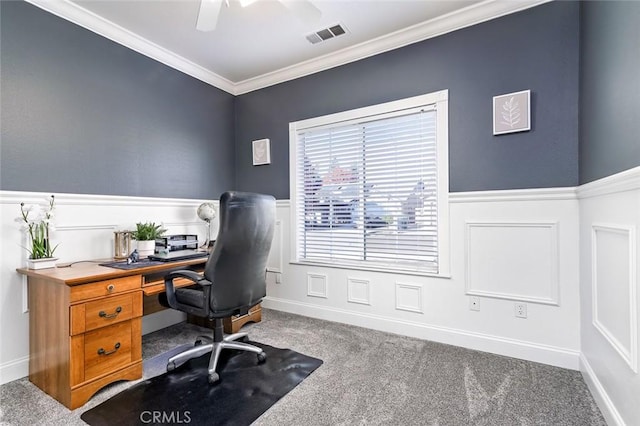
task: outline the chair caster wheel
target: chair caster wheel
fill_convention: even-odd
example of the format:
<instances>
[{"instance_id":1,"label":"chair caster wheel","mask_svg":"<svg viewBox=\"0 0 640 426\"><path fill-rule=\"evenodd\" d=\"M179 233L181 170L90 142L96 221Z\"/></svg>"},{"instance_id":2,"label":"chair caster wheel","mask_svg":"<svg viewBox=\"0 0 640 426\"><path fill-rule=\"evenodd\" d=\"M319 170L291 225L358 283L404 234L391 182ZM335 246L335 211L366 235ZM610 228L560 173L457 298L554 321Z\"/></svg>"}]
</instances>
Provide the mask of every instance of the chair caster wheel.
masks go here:
<instances>
[{"instance_id":1,"label":"chair caster wheel","mask_svg":"<svg viewBox=\"0 0 640 426\"><path fill-rule=\"evenodd\" d=\"M173 371L176 367L175 362L169 362L166 368L167 372Z\"/></svg>"},{"instance_id":2,"label":"chair caster wheel","mask_svg":"<svg viewBox=\"0 0 640 426\"><path fill-rule=\"evenodd\" d=\"M266 361L266 354L263 352L262 352L257 355L258 361L260 363L262 363Z\"/></svg>"},{"instance_id":3,"label":"chair caster wheel","mask_svg":"<svg viewBox=\"0 0 640 426\"><path fill-rule=\"evenodd\" d=\"M194 346L199 346L203 344L203 340L209 341L213 340L208 336L202 335L198 335L194 343Z\"/></svg>"},{"instance_id":4,"label":"chair caster wheel","mask_svg":"<svg viewBox=\"0 0 640 426\"><path fill-rule=\"evenodd\" d=\"M215 372L208 375L208 380L209 384L214 384L219 381L219 374Z\"/></svg>"}]
</instances>

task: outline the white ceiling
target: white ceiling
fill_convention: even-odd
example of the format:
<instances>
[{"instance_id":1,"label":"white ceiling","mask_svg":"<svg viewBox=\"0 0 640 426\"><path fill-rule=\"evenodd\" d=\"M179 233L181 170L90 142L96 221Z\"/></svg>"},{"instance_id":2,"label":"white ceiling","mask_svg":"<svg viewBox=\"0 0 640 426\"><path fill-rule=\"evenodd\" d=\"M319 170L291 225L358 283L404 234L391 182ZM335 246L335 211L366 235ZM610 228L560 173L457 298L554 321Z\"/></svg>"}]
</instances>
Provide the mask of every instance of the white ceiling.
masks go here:
<instances>
[{"instance_id":1,"label":"white ceiling","mask_svg":"<svg viewBox=\"0 0 640 426\"><path fill-rule=\"evenodd\" d=\"M238 0L229 0L229 7L223 4L215 31L202 32L195 29L200 0L28 0L35 5L233 94L239 94L346 63L543 3L548 0L310 0L323 14L315 22L302 22L278 0L260 0L243 9ZM310 33L339 23L347 30L347 34L313 45L304 37Z\"/></svg>"}]
</instances>

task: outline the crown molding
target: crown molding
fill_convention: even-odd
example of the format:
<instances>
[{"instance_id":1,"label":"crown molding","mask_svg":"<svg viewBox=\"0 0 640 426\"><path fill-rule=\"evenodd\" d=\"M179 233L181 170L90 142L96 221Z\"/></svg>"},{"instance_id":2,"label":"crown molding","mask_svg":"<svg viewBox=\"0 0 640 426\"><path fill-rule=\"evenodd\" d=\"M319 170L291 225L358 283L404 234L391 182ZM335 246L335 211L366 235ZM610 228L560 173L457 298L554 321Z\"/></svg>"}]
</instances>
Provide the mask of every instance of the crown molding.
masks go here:
<instances>
[{"instance_id":1,"label":"crown molding","mask_svg":"<svg viewBox=\"0 0 640 426\"><path fill-rule=\"evenodd\" d=\"M238 82L233 82L203 67L73 3L68 0L25 0L29 3L144 55L233 95L243 94L359 60L493 19L543 4L552 0L488 0L363 43L249 79Z\"/></svg>"},{"instance_id":2,"label":"crown molding","mask_svg":"<svg viewBox=\"0 0 640 426\"><path fill-rule=\"evenodd\" d=\"M519 1L499 0L487 0L482 2L403 29L378 38L319 57L236 83L235 90L237 95L246 93L353 62L451 32L546 3L552 0L523 0Z\"/></svg>"},{"instance_id":3,"label":"crown molding","mask_svg":"<svg viewBox=\"0 0 640 426\"><path fill-rule=\"evenodd\" d=\"M235 95L235 84L213 72L142 37L67 0L25 0L35 6L115 42L177 70L231 94Z\"/></svg>"}]
</instances>

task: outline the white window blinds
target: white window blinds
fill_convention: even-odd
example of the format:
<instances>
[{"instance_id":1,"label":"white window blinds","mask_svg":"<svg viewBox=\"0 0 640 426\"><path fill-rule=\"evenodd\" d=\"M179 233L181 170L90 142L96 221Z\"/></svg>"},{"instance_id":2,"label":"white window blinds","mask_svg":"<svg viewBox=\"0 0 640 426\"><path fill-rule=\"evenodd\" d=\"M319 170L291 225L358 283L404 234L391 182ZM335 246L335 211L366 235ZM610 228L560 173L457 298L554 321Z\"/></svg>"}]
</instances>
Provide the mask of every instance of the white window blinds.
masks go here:
<instances>
[{"instance_id":1,"label":"white window blinds","mask_svg":"<svg viewBox=\"0 0 640 426\"><path fill-rule=\"evenodd\" d=\"M312 127L297 129L295 133L295 202L294 226L297 260L338 265L371 266L375 268L413 270L435 273L439 272L438 181L438 112L434 104Z\"/></svg>"}]
</instances>

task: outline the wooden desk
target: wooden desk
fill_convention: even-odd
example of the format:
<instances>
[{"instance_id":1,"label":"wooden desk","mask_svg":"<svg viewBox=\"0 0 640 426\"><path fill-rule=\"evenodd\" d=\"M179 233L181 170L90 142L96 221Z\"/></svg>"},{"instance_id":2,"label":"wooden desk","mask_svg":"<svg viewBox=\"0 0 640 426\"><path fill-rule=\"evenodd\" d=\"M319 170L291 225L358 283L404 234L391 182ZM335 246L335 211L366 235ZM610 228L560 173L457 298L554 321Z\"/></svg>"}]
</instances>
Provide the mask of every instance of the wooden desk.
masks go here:
<instances>
[{"instance_id":1,"label":"wooden desk","mask_svg":"<svg viewBox=\"0 0 640 426\"><path fill-rule=\"evenodd\" d=\"M19 268L18 272L28 277L29 300L29 340L30 344L29 379L34 384L70 409L78 408L84 404L100 389L106 385L121 380L135 380L142 377L142 321L143 311L143 299L154 298L164 290L163 276L171 270L184 269L202 270L207 258L199 258L128 270L123 270L101 266L96 262L77 263L69 267L35 270ZM183 286L191 284L188 280L176 281L176 285Z\"/></svg>"}]
</instances>

